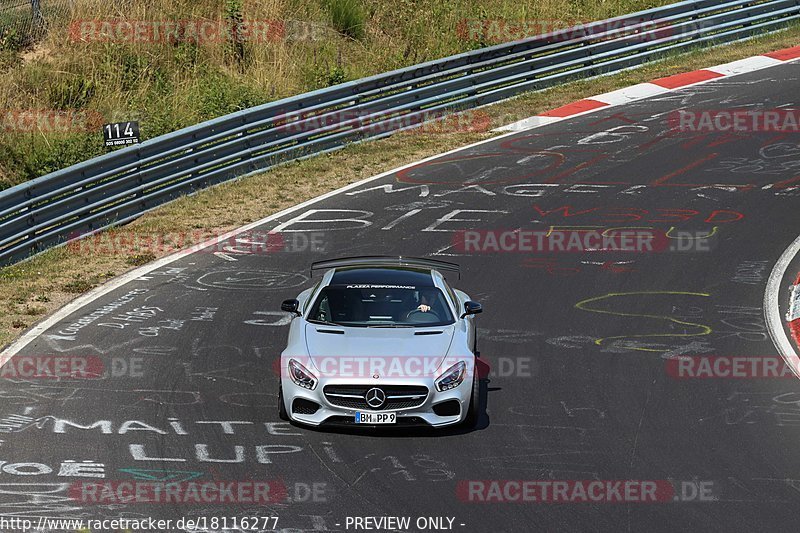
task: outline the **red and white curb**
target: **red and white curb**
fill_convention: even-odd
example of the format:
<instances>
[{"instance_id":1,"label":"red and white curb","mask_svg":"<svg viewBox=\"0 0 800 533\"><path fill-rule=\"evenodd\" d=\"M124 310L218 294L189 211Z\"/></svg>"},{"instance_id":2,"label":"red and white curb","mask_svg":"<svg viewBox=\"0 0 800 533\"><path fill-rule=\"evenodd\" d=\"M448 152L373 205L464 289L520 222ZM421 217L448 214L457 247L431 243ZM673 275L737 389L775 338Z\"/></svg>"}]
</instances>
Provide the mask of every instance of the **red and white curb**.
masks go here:
<instances>
[{"instance_id":1,"label":"red and white curb","mask_svg":"<svg viewBox=\"0 0 800 533\"><path fill-rule=\"evenodd\" d=\"M595 111L599 109L612 107L663 94L690 86L697 85L710 81L755 71L782 64L800 58L800 46L789 48L708 68L661 78L574 102L546 112L492 130L498 132L512 131L516 132L538 127Z\"/></svg>"},{"instance_id":2,"label":"red and white curb","mask_svg":"<svg viewBox=\"0 0 800 533\"><path fill-rule=\"evenodd\" d=\"M786 318L792 337L798 347L800 347L800 275L799 273L791 289L790 296L789 309Z\"/></svg>"}]
</instances>

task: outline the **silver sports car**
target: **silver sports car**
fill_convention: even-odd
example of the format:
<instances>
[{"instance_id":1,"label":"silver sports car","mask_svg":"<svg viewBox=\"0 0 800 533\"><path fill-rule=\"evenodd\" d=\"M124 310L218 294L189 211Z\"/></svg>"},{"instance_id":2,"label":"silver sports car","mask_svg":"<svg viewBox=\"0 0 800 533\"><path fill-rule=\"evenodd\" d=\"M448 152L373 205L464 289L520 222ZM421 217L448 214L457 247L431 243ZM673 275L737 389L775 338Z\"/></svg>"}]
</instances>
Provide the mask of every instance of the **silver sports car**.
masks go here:
<instances>
[{"instance_id":1,"label":"silver sports car","mask_svg":"<svg viewBox=\"0 0 800 533\"><path fill-rule=\"evenodd\" d=\"M476 337L475 316L483 309L463 292L450 287L440 271L460 272L456 264L433 260L401 257L357 257L312 263L312 271L327 270L316 285L300 293L297 298L283 302L281 310L294 314L290 327L287 348L282 352L280 364L279 411L281 419L314 426L326 424L378 426L414 425L439 427L457 424L474 425L478 417L479 377L476 372Z\"/></svg>"}]
</instances>

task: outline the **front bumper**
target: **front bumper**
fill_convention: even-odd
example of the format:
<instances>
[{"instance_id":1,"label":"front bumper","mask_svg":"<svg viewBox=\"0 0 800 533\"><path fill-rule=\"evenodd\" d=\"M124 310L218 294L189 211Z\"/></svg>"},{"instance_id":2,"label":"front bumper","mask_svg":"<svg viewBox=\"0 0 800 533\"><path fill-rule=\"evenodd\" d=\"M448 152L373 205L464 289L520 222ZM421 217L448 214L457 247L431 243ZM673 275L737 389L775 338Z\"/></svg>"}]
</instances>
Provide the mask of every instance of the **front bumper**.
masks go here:
<instances>
[{"instance_id":1,"label":"front bumper","mask_svg":"<svg viewBox=\"0 0 800 533\"><path fill-rule=\"evenodd\" d=\"M463 421L468 411L471 394L471 378L467 377L458 387L440 393L434 387L434 378L420 378L396 380L388 379L353 378L322 378L313 391L296 385L289 377L281 377L281 385L286 409L292 421L312 426L329 425L363 427L379 427L383 428L417 426L443 427L457 424ZM428 393L422 402L412 407L393 407L380 409L349 407L334 404L325 394L326 387L342 387L361 386L366 389L374 388L384 388L391 392L392 388L407 387L425 387ZM396 424L379 425L355 424L355 416L358 411L376 413L394 412L398 415ZM456 402L459 408L457 414L439 415L434 411L434 407L440 410L445 402ZM307 409L299 409L304 412L296 412L294 408L298 399L314 403L319 406L313 414ZM446 407L453 407L454 403L448 403Z\"/></svg>"}]
</instances>

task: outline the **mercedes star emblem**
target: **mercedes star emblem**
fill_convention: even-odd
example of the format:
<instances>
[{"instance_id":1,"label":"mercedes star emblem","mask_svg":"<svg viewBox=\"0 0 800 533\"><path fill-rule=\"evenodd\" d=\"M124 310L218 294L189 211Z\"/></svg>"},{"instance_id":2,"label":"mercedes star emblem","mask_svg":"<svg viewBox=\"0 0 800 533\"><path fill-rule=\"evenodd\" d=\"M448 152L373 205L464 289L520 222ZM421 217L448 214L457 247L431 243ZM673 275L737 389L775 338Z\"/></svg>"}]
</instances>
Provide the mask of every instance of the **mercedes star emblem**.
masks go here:
<instances>
[{"instance_id":1,"label":"mercedes star emblem","mask_svg":"<svg viewBox=\"0 0 800 533\"><path fill-rule=\"evenodd\" d=\"M385 403L386 397L385 393L379 388L370 388L365 395L366 402L369 406L375 409L380 408Z\"/></svg>"}]
</instances>

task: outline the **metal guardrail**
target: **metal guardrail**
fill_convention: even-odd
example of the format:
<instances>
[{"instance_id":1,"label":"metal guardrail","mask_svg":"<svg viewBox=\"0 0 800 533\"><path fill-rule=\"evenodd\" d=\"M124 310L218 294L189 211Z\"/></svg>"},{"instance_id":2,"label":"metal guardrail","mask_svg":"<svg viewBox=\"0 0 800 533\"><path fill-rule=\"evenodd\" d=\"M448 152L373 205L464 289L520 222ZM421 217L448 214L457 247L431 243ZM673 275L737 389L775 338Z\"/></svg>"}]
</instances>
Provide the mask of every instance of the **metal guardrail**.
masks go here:
<instances>
[{"instance_id":1,"label":"metal guardrail","mask_svg":"<svg viewBox=\"0 0 800 533\"><path fill-rule=\"evenodd\" d=\"M72 239L129 221L166 202L205 187L258 172L281 163L331 151L368 138L379 138L419 124L431 116L485 105L527 91L545 88L570 80L619 71L675 51L739 40L778 29L800 20L800 0L723 1L717 0L689 0L586 25L573 33L561 31L468 52L273 102L211 120L66 168L0 192L0 264L10 264Z\"/></svg>"}]
</instances>

